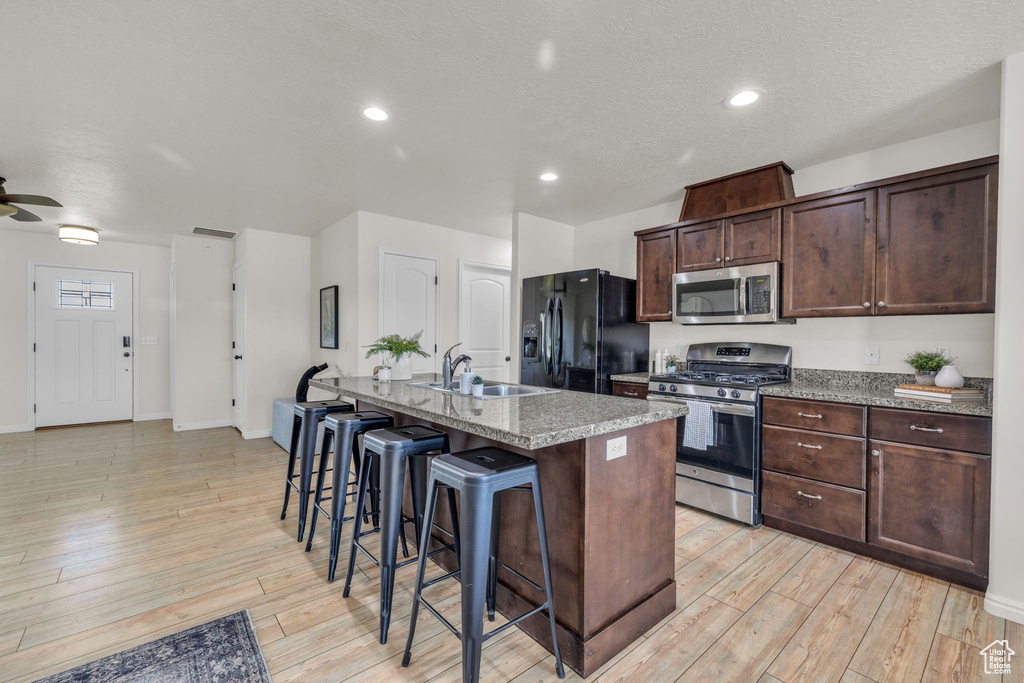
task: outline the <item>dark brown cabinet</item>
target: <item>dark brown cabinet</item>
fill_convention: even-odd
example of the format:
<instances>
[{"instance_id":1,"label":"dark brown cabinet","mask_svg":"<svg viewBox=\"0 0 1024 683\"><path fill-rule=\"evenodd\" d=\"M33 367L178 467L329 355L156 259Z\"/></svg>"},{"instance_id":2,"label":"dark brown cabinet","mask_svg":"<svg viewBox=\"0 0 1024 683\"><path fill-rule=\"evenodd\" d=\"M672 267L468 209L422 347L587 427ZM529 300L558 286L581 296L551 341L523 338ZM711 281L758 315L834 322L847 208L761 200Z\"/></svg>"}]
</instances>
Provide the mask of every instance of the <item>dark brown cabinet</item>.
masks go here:
<instances>
[{"instance_id":1,"label":"dark brown cabinet","mask_svg":"<svg viewBox=\"0 0 1024 683\"><path fill-rule=\"evenodd\" d=\"M676 261L676 272L680 272L718 267L723 262L723 232L722 221L712 221L683 227L678 229L676 235L677 252Z\"/></svg>"},{"instance_id":2,"label":"dark brown cabinet","mask_svg":"<svg viewBox=\"0 0 1024 683\"><path fill-rule=\"evenodd\" d=\"M723 219L724 261L728 266L762 263L781 260L781 209L771 209Z\"/></svg>"},{"instance_id":3,"label":"dark brown cabinet","mask_svg":"<svg viewBox=\"0 0 1024 683\"><path fill-rule=\"evenodd\" d=\"M637 260L637 321L642 322L671 321L671 276L675 272L676 234L673 230L642 235L638 237Z\"/></svg>"},{"instance_id":4,"label":"dark brown cabinet","mask_svg":"<svg viewBox=\"0 0 1024 683\"><path fill-rule=\"evenodd\" d=\"M647 385L628 382L612 382L612 395L616 396L639 399L646 399L648 394L649 389Z\"/></svg>"},{"instance_id":5,"label":"dark brown cabinet","mask_svg":"<svg viewBox=\"0 0 1024 683\"><path fill-rule=\"evenodd\" d=\"M875 312L881 314L976 313L994 311L996 220L998 173L996 163L975 168L884 186L878 189L877 264Z\"/></svg>"}]
</instances>

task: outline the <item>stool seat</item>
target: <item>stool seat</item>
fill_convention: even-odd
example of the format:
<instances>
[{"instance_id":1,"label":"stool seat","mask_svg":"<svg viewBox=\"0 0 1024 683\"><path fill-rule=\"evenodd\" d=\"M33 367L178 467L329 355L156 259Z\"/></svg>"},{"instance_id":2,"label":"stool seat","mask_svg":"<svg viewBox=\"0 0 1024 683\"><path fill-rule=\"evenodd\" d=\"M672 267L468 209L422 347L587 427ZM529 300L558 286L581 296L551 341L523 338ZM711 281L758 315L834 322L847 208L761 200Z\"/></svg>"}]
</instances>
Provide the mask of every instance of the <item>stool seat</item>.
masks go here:
<instances>
[{"instance_id":1,"label":"stool seat","mask_svg":"<svg viewBox=\"0 0 1024 683\"><path fill-rule=\"evenodd\" d=\"M321 419L334 412L343 411L354 411L354 406L350 403L339 400L329 400L325 401L299 402L294 405L293 411L296 416L301 416L315 417Z\"/></svg>"},{"instance_id":2,"label":"stool seat","mask_svg":"<svg viewBox=\"0 0 1024 683\"><path fill-rule=\"evenodd\" d=\"M460 486L485 486L504 489L508 480L527 478L537 471L537 464L535 460L506 450L494 447L483 447L460 452L444 454L436 457L431 465L435 474L447 484Z\"/></svg>"},{"instance_id":3,"label":"stool seat","mask_svg":"<svg viewBox=\"0 0 1024 683\"><path fill-rule=\"evenodd\" d=\"M419 453L435 450L447 449L447 434L438 430L421 425L409 425L375 430L365 435L364 440L368 441L373 444L378 453L397 451L409 451L414 450Z\"/></svg>"}]
</instances>

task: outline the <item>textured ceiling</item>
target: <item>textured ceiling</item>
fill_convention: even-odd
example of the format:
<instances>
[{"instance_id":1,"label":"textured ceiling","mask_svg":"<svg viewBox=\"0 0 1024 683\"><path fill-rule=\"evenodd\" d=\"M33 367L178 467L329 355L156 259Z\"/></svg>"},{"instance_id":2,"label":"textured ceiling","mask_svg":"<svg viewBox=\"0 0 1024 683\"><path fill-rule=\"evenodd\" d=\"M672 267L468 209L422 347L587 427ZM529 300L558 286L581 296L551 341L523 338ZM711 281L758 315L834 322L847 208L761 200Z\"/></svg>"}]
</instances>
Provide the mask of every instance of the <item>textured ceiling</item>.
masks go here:
<instances>
[{"instance_id":1,"label":"textured ceiling","mask_svg":"<svg viewBox=\"0 0 1024 683\"><path fill-rule=\"evenodd\" d=\"M237 231L249 227L311 235L359 208L494 235L510 235L512 211L521 211L574 224L677 198L688 183L783 159L795 168L998 116L1000 58L1024 49L1024 3L1019 0L751 0L736 2L516 0L326 1L55 0L3 3L0 60L5 87L0 104L0 175L8 177L8 192L50 194L67 208L39 210L46 222L36 227L3 219L3 227L50 230L61 221L96 226L112 239L160 243L198 226ZM726 110L722 99L742 87L761 87L768 96L747 110ZM394 117L382 125L358 115L367 103L387 107ZM540 183L536 174L551 168L563 175L557 183Z\"/></svg>"}]
</instances>

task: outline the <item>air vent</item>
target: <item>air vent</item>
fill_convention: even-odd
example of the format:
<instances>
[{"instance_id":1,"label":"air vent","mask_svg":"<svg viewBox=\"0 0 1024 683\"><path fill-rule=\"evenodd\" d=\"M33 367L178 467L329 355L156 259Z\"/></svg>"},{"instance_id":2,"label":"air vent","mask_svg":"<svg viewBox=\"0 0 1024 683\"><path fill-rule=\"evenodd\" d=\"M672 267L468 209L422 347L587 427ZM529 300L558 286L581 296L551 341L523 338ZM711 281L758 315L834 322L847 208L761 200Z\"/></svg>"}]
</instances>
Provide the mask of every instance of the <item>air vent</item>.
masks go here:
<instances>
[{"instance_id":1,"label":"air vent","mask_svg":"<svg viewBox=\"0 0 1024 683\"><path fill-rule=\"evenodd\" d=\"M202 236L227 239L232 239L237 233L229 231L219 230L200 227L194 227L193 234Z\"/></svg>"}]
</instances>

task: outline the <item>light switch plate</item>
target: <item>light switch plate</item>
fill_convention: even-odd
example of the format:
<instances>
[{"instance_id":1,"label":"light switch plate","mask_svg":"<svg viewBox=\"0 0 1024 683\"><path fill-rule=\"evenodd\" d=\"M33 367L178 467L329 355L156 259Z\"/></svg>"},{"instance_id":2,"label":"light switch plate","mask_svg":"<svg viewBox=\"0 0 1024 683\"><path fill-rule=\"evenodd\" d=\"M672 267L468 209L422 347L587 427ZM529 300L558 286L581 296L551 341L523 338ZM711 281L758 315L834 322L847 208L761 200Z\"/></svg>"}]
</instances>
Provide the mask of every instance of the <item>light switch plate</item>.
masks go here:
<instances>
[{"instance_id":1,"label":"light switch plate","mask_svg":"<svg viewBox=\"0 0 1024 683\"><path fill-rule=\"evenodd\" d=\"M142 345L158 345L158 338L154 336L143 336L142 339Z\"/></svg>"},{"instance_id":2,"label":"light switch plate","mask_svg":"<svg viewBox=\"0 0 1024 683\"><path fill-rule=\"evenodd\" d=\"M867 365L880 365L880 351L878 346L864 346L864 363Z\"/></svg>"},{"instance_id":3,"label":"light switch plate","mask_svg":"<svg viewBox=\"0 0 1024 683\"><path fill-rule=\"evenodd\" d=\"M627 437L626 435L612 439L610 439L605 443L607 444L606 459L609 461L627 455Z\"/></svg>"}]
</instances>

